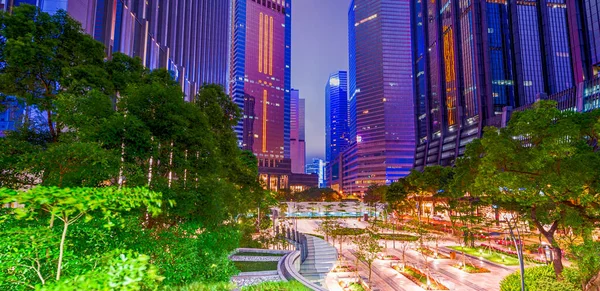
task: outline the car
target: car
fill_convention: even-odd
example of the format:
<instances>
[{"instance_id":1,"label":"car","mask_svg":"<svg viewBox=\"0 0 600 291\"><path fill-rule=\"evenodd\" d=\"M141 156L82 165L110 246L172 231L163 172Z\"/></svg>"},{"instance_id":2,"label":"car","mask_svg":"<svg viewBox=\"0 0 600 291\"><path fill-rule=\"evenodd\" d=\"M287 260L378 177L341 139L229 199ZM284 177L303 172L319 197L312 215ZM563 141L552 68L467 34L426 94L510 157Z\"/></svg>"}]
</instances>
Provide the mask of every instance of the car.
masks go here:
<instances>
[{"instance_id":1,"label":"car","mask_svg":"<svg viewBox=\"0 0 600 291\"><path fill-rule=\"evenodd\" d=\"M444 219L442 216L438 215L433 215L432 218L434 221L443 221Z\"/></svg>"},{"instance_id":2,"label":"car","mask_svg":"<svg viewBox=\"0 0 600 291\"><path fill-rule=\"evenodd\" d=\"M497 240L496 241L497 244L507 246L513 246L515 243L512 239L507 237L508 238L505 238ZM516 243L520 245L521 245L524 243L520 240L516 240Z\"/></svg>"}]
</instances>

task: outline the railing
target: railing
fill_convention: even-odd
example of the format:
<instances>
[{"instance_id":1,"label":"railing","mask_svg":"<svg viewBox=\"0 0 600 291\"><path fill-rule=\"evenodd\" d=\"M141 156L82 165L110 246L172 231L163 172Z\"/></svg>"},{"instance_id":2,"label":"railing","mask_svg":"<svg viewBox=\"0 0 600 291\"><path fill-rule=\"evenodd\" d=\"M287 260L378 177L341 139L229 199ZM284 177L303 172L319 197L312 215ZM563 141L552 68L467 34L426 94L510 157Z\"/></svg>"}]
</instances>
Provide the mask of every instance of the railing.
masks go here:
<instances>
[{"instance_id":1,"label":"railing","mask_svg":"<svg viewBox=\"0 0 600 291\"><path fill-rule=\"evenodd\" d=\"M281 277L287 280L295 280L299 282L308 288L312 290L324 291L327 290L316 284L311 282L301 275L298 270L300 265L300 260L301 258L300 251L296 250L288 254L279 262L278 267L278 272Z\"/></svg>"}]
</instances>

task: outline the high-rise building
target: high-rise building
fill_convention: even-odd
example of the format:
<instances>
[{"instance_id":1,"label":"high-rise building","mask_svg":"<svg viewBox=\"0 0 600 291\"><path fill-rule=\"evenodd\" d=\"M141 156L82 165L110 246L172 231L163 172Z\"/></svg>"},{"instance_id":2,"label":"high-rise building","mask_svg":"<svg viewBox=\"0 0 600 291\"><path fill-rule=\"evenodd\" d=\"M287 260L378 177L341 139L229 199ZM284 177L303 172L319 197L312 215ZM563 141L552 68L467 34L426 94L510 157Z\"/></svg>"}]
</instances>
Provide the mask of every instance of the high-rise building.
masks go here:
<instances>
[{"instance_id":1,"label":"high-rise building","mask_svg":"<svg viewBox=\"0 0 600 291\"><path fill-rule=\"evenodd\" d=\"M306 172L307 174L311 174L318 175L318 180L319 188L325 188L326 186L326 178L325 163L326 162L321 159L317 158L313 158L312 163L308 163L306 166Z\"/></svg>"},{"instance_id":2,"label":"high-rise building","mask_svg":"<svg viewBox=\"0 0 600 291\"><path fill-rule=\"evenodd\" d=\"M350 127L355 129L355 139L350 141L352 145L344 152L343 177L343 192L348 193L363 193L371 184L388 184L409 174L414 160L415 133L414 100L410 14L410 0L355 0L350 4L349 15L350 91Z\"/></svg>"},{"instance_id":3,"label":"high-rise building","mask_svg":"<svg viewBox=\"0 0 600 291\"><path fill-rule=\"evenodd\" d=\"M290 143L291 165L291 169L292 173L305 173L305 143L304 108L304 99L300 99L299 92L298 90L292 89L290 94L291 98L290 103Z\"/></svg>"},{"instance_id":4,"label":"high-rise building","mask_svg":"<svg viewBox=\"0 0 600 291\"><path fill-rule=\"evenodd\" d=\"M593 76L593 60L591 53L590 31L597 29L583 23L593 17L591 1L573 0L524 0L520 1L492 0L454 1L448 0L411 1L414 58L417 126L416 130L418 143L415 158L415 166L418 170L429 165L449 165L464 152L466 144L481 136L483 126L500 126L512 108L526 106L545 96L559 93L572 88Z\"/></svg>"},{"instance_id":5,"label":"high-rise building","mask_svg":"<svg viewBox=\"0 0 600 291\"><path fill-rule=\"evenodd\" d=\"M585 16L583 23L585 23L584 27L586 28L587 32L587 43L589 44L590 64L592 67L592 74L595 76L600 77L600 3L597 1L575 0L569 0L572 1L577 1L577 7L583 7L583 13Z\"/></svg>"},{"instance_id":6,"label":"high-rise building","mask_svg":"<svg viewBox=\"0 0 600 291\"><path fill-rule=\"evenodd\" d=\"M83 30L105 45L108 56L117 51L131 56L140 57L144 65L150 69L167 68L181 85L189 101L195 95L204 83L221 84L226 90L227 86L229 55L230 0L199 1L187 0L179 0L167 1L163 0L145 1L121 0L108 1L104 0L8 0L7 8L23 3L37 5L41 10L52 14L61 9L67 11L71 17L81 22Z\"/></svg>"},{"instance_id":7,"label":"high-rise building","mask_svg":"<svg viewBox=\"0 0 600 291\"><path fill-rule=\"evenodd\" d=\"M269 190L276 190L289 187L291 170L290 145L291 123L290 112L291 24L291 0L233 0L231 42L230 93L234 101L244 112L243 119L236 128L240 146L253 152L258 157L260 176Z\"/></svg>"},{"instance_id":8,"label":"high-rise building","mask_svg":"<svg viewBox=\"0 0 600 291\"><path fill-rule=\"evenodd\" d=\"M348 121L348 111L347 72L343 71L339 71L330 75L325 87L325 105L326 109L325 113L326 133L326 162L336 159L339 154L345 150L349 142Z\"/></svg>"}]
</instances>

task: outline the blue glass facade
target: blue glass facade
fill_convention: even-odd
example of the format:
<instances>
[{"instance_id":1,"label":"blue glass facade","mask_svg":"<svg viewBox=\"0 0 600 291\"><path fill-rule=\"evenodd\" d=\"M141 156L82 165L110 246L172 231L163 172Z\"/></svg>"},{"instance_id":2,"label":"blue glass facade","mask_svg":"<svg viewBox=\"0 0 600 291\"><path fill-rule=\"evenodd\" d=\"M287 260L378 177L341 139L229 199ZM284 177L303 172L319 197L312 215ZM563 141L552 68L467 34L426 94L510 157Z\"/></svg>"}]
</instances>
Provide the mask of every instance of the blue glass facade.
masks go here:
<instances>
[{"instance_id":1,"label":"blue glass facade","mask_svg":"<svg viewBox=\"0 0 600 291\"><path fill-rule=\"evenodd\" d=\"M325 88L325 101L326 109L325 113L326 133L326 163L336 159L338 155L345 150L349 142L348 129L348 91L347 72L343 71L338 72L330 75Z\"/></svg>"},{"instance_id":2,"label":"blue glass facade","mask_svg":"<svg viewBox=\"0 0 600 291\"><path fill-rule=\"evenodd\" d=\"M593 74L596 76L600 76L600 3L597 1L583 1L582 5L583 7L585 18L584 22L586 27L588 31L587 35L589 44L590 60L593 67Z\"/></svg>"},{"instance_id":3,"label":"blue glass facade","mask_svg":"<svg viewBox=\"0 0 600 291\"><path fill-rule=\"evenodd\" d=\"M414 98L411 31L410 21L411 13L410 0L354 0L349 9L350 85L350 121L351 135L355 133L355 138L343 155L343 192L362 193L372 184L388 184L408 174L412 168L414 162L415 134Z\"/></svg>"},{"instance_id":4,"label":"blue glass facade","mask_svg":"<svg viewBox=\"0 0 600 291\"><path fill-rule=\"evenodd\" d=\"M513 57L511 51L512 44L510 34L509 12L507 6L503 3L489 2L485 3L487 10L487 39L489 47L490 72L491 86L491 93L494 114L500 114L504 106L514 106L514 88Z\"/></svg>"},{"instance_id":5,"label":"blue glass facade","mask_svg":"<svg viewBox=\"0 0 600 291\"><path fill-rule=\"evenodd\" d=\"M348 121L349 138L350 142L356 142L356 96L358 89L356 85L356 55L355 18L354 10L355 8L354 0L352 0L349 7L348 20L348 30L349 52L349 78Z\"/></svg>"}]
</instances>

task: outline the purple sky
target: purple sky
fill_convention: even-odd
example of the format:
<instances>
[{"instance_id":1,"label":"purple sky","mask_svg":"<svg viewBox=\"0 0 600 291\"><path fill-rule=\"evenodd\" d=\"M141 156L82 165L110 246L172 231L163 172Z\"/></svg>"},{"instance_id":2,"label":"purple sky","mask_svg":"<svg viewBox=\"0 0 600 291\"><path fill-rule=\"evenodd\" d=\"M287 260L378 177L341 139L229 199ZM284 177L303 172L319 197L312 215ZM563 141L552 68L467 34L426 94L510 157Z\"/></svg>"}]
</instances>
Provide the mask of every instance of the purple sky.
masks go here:
<instances>
[{"instance_id":1,"label":"purple sky","mask_svg":"<svg viewBox=\"0 0 600 291\"><path fill-rule=\"evenodd\" d=\"M306 99L306 149L307 163L312 162L313 157L325 158L325 87L329 74L341 70L348 70L348 55L347 14L350 0L293 0L292 19L292 87L300 91L300 98Z\"/></svg>"}]
</instances>

